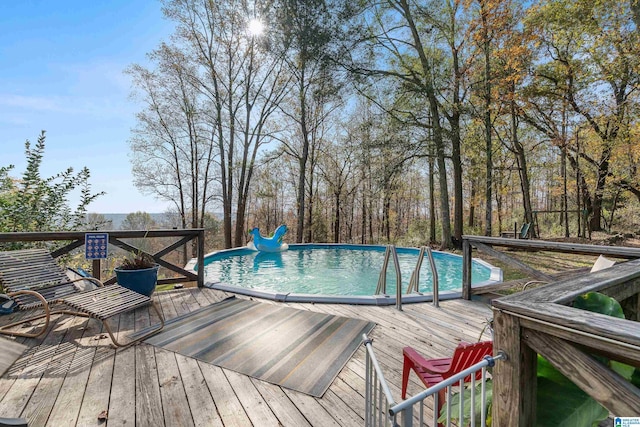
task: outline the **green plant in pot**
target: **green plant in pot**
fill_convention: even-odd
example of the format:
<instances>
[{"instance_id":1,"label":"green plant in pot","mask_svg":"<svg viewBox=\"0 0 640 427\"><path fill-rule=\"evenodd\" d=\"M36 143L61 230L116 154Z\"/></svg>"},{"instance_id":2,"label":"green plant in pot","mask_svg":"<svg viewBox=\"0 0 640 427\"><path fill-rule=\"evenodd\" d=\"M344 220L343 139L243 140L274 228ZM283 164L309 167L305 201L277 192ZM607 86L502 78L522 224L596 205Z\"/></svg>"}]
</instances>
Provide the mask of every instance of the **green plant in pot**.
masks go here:
<instances>
[{"instance_id":1,"label":"green plant in pot","mask_svg":"<svg viewBox=\"0 0 640 427\"><path fill-rule=\"evenodd\" d=\"M133 253L131 257L125 258L121 265L114 269L118 284L129 289L149 297L155 290L159 265L155 261L149 254L140 251Z\"/></svg>"}]
</instances>

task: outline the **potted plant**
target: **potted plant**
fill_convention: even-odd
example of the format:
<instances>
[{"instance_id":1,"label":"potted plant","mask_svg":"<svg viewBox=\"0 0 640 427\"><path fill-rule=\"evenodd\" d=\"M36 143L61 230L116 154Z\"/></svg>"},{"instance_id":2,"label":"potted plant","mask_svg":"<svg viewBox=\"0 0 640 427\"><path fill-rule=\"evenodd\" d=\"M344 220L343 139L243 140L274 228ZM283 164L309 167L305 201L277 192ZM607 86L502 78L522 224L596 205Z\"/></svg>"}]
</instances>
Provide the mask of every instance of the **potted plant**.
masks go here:
<instances>
[{"instance_id":1,"label":"potted plant","mask_svg":"<svg viewBox=\"0 0 640 427\"><path fill-rule=\"evenodd\" d=\"M151 296L155 289L157 281L157 275L159 266L149 254L140 251L133 253L133 256L125 259L120 266L114 269L118 284L131 290L147 296Z\"/></svg>"}]
</instances>

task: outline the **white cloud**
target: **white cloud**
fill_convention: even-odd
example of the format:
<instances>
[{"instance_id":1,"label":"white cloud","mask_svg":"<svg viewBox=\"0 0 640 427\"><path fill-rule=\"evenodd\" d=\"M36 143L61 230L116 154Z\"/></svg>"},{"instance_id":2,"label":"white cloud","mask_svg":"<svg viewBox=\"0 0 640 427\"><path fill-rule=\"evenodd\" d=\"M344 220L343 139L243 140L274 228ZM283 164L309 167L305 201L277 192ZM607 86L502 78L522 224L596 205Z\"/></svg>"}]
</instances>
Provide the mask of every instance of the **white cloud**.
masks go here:
<instances>
[{"instance_id":1,"label":"white cloud","mask_svg":"<svg viewBox=\"0 0 640 427\"><path fill-rule=\"evenodd\" d=\"M27 96L11 94L0 94L0 106L14 107L39 111L64 111L56 102L53 98L50 98L38 96Z\"/></svg>"}]
</instances>

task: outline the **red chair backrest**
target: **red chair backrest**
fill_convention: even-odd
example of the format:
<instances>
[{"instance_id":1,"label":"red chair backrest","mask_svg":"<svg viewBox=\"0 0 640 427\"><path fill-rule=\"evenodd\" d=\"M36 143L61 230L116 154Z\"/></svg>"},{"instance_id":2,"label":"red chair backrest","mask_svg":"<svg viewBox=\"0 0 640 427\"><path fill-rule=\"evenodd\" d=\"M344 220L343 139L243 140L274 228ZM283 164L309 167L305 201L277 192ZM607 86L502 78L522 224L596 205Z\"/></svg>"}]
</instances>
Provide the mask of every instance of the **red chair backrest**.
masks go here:
<instances>
[{"instance_id":1,"label":"red chair backrest","mask_svg":"<svg viewBox=\"0 0 640 427\"><path fill-rule=\"evenodd\" d=\"M486 355L492 355L493 347L492 341L483 341L485 342L459 344L455 350L452 359L449 371L442 375L445 379L458 373L481 361Z\"/></svg>"}]
</instances>

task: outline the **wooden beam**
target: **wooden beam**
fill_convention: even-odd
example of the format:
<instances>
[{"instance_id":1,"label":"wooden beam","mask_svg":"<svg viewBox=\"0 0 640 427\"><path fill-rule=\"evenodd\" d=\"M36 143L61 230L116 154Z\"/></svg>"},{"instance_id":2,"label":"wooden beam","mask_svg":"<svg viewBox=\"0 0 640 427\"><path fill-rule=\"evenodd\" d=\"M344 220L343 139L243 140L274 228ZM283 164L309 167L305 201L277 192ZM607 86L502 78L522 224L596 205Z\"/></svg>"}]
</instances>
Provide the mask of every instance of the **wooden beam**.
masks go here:
<instances>
[{"instance_id":1,"label":"wooden beam","mask_svg":"<svg viewBox=\"0 0 640 427\"><path fill-rule=\"evenodd\" d=\"M640 390L627 381L618 374L572 345L561 339L556 338L534 330L524 330L523 334L524 340L530 347L545 358L557 369L575 384L610 411L617 416L637 416L640 412Z\"/></svg>"},{"instance_id":2,"label":"wooden beam","mask_svg":"<svg viewBox=\"0 0 640 427\"><path fill-rule=\"evenodd\" d=\"M199 229L197 244L197 267L198 269L197 274L198 278L197 281L197 285L200 289L204 287L204 279L205 271L204 266L205 244L205 234L204 229Z\"/></svg>"},{"instance_id":3,"label":"wooden beam","mask_svg":"<svg viewBox=\"0 0 640 427\"><path fill-rule=\"evenodd\" d=\"M18 232L0 233L0 242L40 241L78 240L84 241L86 231L78 232ZM110 237L121 238L165 237L173 237L192 236L196 237L205 229L197 228L191 229L176 229L142 230L100 230L100 232L108 233Z\"/></svg>"},{"instance_id":4,"label":"wooden beam","mask_svg":"<svg viewBox=\"0 0 640 427\"><path fill-rule=\"evenodd\" d=\"M101 260L99 259L93 259L92 262L92 273L91 273L93 277L99 280L101 280Z\"/></svg>"},{"instance_id":5,"label":"wooden beam","mask_svg":"<svg viewBox=\"0 0 640 427\"><path fill-rule=\"evenodd\" d=\"M526 249L531 249L571 253L591 255L609 255L614 257L630 259L640 258L640 248L581 244L535 240L512 239L497 237L473 236L466 235L462 238L469 241L474 246L478 243L482 243L494 246L510 247Z\"/></svg>"},{"instance_id":6,"label":"wooden beam","mask_svg":"<svg viewBox=\"0 0 640 427\"><path fill-rule=\"evenodd\" d=\"M187 236L182 238L158 252L153 255L154 258L160 258L171 252L179 247L183 246L184 245L195 238L197 237L195 236Z\"/></svg>"},{"instance_id":7,"label":"wooden beam","mask_svg":"<svg viewBox=\"0 0 640 427\"><path fill-rule=\"evenodd\" d=\"M59 248L51 252L51 254L53 258L57 258L70 252L75 249L84 245L85 243L84 236L83 238L70 243L67 245L61 248Z\"/></svg>"},{"instance_id":8,"label":"wooden beam","mask_svg":"<svg viewBox=\"0 0 640 427\"><path fill-rule=\"evenodd\" d=\"M476 242L472 244L479 250L487 254L500 260L501 261L514 267L537 279L549 282L553 280L553 277L547 274L533 268L514 258L494 249L490 246Z\"/></svg>"},{"instance_id":9,"label":"wooden beam","mask_svg":"<svg viewBox=\"0 0 640 427\"><path fill-rule=\"evenodd\" d=\"M495 365L493 378L494 384L493 396L492 423L493 427L531 427L535 425L536 380L537 361L536 354L522 342L519 318L500 311L494 311L494 351L504 351L507 355L507 360L500 361Z\"/></svg>"},{"instance_id":10,"label":"wooden beam","mask_svg":"<svg viewBox=\"0 0 640 427\"><path fill-rule=\"evenodd\" d=\"M494 284L488 285L472 288L471 293L473 295L480 295L488 293L492 293L505 290L511 289L517 287L521 290L527 281L527 279L517 279L503 282L499 282Z\"/></svg>"},{"instance_id":11,"label":"wooden beam","mask_svg":"<svg viewBox=\"0 0 640 427\"><path fill-rule=\"evenodd\" d=\"M520 319L520 324L523 328L532 329L545 333L576 344L582 346L590 348L593 352L629 365L640 366L640 352L622 343L612 343L608 341L604 341L597 336L592 336L579 334L574 331L570 331L558 328L552 325L543 324L529 319Z\"/></svg>"},{"instance_id":12,"label":"wooden beam","mask_svg":"<svg viewBox=\"0 0 640 427\"><path fill-rule=\"evenodd\" d=\"M640 294L636 294L620 302L626 319L636 322L640 320Z\"/></svg>"},{"instance_id":13,"label":"wooden beam","mask_svg":"<svg viewBox=\"0 0 640 427\"><path fill-rule=\"evenodd\" d=\"M468 240L463 240L462 250L463 252L462 279L462 297L466 300L470 300L471 296L472 282L471 278L472 264L472 248Z\"/></svg>"},{"instance_id":14,"label":"wooden beam","mask_svg":"<svg viewBox=\"0 0 640 427\"><path fill-rule=\"evenodd\" d=\"M554 304L534 304L527 306L522 306L517 309L517 314L508 310L502 310L519 317L521 326L539 331L591 348L600 353L614 359L636 366L640 367L640 324L636 322ZM499 300L492 300L494 307Z\"/></svg>"},{"instance_id":15,"label":"wooden beam","mask_svg":"<svg viewBox=\"0 0 640 427\"><path fill-rule=\"evenodd\" d=\"M621 302L640 293L640 279L636 279L628 282L618 284L607 288L602 290L601 292L615 299L619 302Z\"/></svg>"},{"instance_id":16,"label":"wooden beam","mask_svg":"<svg viewBox=\"0 0 640 427\"><path fill-rule=\"evenodd\" d=\"M640 279L640 260L633 260L626 262L617 264L612 267L592 273L580 275L576 277L571 277L540 288L530 290L525 293L514 294L500 299L500 302L508 303L512 301L541 302L552 302L565 305L570 304L578 296L591 291L603 292L607 289L615 289L619 285L621 290L629 283Z\"/></svg>"}]
</instances>

